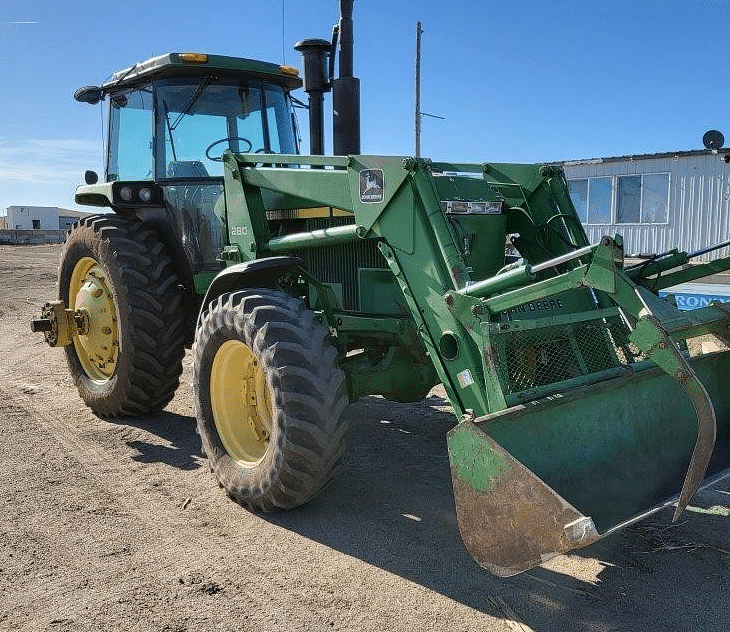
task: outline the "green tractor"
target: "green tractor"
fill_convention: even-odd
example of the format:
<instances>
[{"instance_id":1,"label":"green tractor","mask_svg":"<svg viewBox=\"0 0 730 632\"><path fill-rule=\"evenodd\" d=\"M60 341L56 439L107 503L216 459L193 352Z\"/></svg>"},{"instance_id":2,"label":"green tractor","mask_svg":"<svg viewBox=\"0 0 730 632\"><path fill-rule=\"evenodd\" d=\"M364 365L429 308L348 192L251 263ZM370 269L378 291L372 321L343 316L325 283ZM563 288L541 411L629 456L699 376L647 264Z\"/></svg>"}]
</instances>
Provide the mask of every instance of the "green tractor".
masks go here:
<instances>
[{"instance_id":1,"label":"green tractor","mask_svg":"<svg viewBox=\"0 0 730 632\"><path fill-rule=\"evenodd\" d=\"M296 46L304 54L304 86L309 94L311 147L322 149L322 95L335 88L335 156L299 155L291 91L303 86L295 70L270 63L200 54L168 54L116 73L105 85L78 90L78 101L109 103L109 133L104 183L91 172L76 194L77 203L113 210L83 220L70 231L60 260L58 301L47 303L33 327L53 346L63 346L73 378L85 403L101 416L142 416L165 408L176 392L186 345L193 345L196 421L213 473L232 498L256 511L292 508L311 500L332 479L345 452L347 403L374 393L399 402L419 402L435 384L443 384L458 421L447 437L459 526L467 548L480 565L501 576L518 573L563 552L583 546L675 500L677 517L700 486L730 473L730 351L689 357L686 339L711 333L730 345L730 307L720 304L682 313L658 290L730 268L730 257L686 267L691 255L674 250L636 267L625 266L620 235L590 245L570 199L563 170L552 165L459 164L422 159L359 155L358 82L351 74L351 1L342 0L340 78L332 79L335 41L307 40ZM504 258L508 235L520 258Z\"/></svg>"}]
</instances>

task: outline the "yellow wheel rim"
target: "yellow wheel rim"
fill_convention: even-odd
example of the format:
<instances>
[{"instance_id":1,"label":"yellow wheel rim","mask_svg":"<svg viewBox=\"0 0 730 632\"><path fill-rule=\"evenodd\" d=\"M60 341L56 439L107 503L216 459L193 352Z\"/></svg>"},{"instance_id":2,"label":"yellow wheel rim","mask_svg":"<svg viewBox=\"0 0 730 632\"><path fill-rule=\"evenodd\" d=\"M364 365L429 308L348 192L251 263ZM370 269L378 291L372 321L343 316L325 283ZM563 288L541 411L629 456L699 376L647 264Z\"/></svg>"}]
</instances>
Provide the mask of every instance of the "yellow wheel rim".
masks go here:
<instances>
[{"instance_id":1,"label":"yellow wheel rim","mask_svg":"<svg viewBox=\"0 0 730 632\"><path fill-rule=\"evenodd\" d=\"M85 373L95 382L102 383L110 379L115 371L119 347L119 333L112 289L106 274L93 258L85 257L78 261L73 270L69 286L69 309L80 310L84 318L84 333L73 337L74 348Z\"/></svg>"},{"instance_id":2,"label":"yellow wheel rim","mask_svg":"<svg viewBox=\"0 0 730 632\"><path fill-rule=\"evenodd\" d=\"M228 455L244 467L252 467L261 462L268 448L272 427L272 415L271 400L264 373L256 357L250 348L239 340L228 340L217 351L212 364L210 383L210 392L213 417L221 441Z\"/></svg>"}]
</instances>

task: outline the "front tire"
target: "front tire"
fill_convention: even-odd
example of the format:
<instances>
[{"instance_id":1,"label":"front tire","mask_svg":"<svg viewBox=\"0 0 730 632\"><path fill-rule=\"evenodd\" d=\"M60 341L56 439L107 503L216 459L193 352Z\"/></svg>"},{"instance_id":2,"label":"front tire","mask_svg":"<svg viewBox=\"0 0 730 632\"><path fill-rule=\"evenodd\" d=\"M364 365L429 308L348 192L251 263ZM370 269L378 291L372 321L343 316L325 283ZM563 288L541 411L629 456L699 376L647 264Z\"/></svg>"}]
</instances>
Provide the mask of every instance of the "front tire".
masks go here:
<instances>
[{"instance_id":1,"label":"front tire","mask_svg":"<svg viewBox=\"0 0 730 632\"><path fill-rule=\"evenodd\" d=\"M99 215L82 219L69 233L62 251L59 269L59 297L68 308L85 313L86 331L74 337L72 344L64 347L72 379L86 404L97 413L106 417L137 416L159 411L170 402L179 383L184 353L185 317L183 298L172 262L157 234L136 220L129 220L113 215Z\"/></svg>"},{"instance_id":2,"label":"front tire","mask_svg":"<svg viewBox=\"0 0 730 632\"><path fill-rule=\"evenodd\" d=\"M213 302L201 320L194 345L194 387L198 428L203 447L215 476L233 499L254 510L267 511L292 508L307 502L332 480L345 451L346 422L343 412L348 402L344 375L339 367L337 350L329 341L328 332L299 300L275 290L258 289L239 291L223 295Z\"/></svg>"}]
</instances>

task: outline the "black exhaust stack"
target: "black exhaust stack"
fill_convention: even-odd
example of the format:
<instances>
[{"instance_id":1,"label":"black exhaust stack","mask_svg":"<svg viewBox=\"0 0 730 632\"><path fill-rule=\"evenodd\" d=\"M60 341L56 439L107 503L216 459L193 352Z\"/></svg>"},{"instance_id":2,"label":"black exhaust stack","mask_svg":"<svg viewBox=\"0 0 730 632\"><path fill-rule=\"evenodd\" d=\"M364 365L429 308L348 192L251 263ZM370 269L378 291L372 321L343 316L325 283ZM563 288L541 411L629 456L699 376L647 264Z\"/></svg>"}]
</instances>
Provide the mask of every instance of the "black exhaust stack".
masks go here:
<instances>
[{"instance_id":1,"label":"black exhaust stack","mask_svg":"<svg viewBox=\"0 0 730 632\"><path fill-rule=\"evenodd\" d=\"M297 43L294 48L303 54L303 88L309 96L310 154L315 155L324 155L324 93L331 89L328 74L328 58L331 48L331 42L320 39L305 39Z\"/></svg>"},{"instance_id":2,"label":"black exhaust stack","mask_svg":"<svg viewBox=\"0 0 730 632\"><path fill-rule=\"evenodd\" d=\"M320 39L305 39L297 43L294 48L302 53L304 70L303 74L304 90L309 94L310 149L310 154L317 155L324 155L323 101L325 92L333 90L333 155L356 155L360 153L360 83L358 78L353 77L353 0L340 0L340 21L334 28L331 42ZM339 78L334 78L335 55L339 40L340 53L339 58Z\"/></svg>"},{"instance_id":3,"label":"black exhaust stack","mask_svg":"<svg viewBox=\"0 0 730 632\"><path fill-rule=\"evenodd\" d=\"M353 77L353 24L352 17L354 0L340 0L339 43L340 52L339 61L339 78L332 80L333 98L333 155L343 155L360 154L360 83L358 78Z\"/></svg>"}]
</instances>

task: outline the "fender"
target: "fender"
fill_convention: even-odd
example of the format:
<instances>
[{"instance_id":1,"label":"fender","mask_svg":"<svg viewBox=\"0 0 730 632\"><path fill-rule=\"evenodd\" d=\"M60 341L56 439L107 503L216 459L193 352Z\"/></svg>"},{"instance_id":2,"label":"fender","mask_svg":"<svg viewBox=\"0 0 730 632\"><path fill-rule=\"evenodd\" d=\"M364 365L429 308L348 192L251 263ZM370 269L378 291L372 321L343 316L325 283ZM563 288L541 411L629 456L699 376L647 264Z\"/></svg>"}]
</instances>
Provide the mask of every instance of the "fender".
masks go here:
<instances>
[{"instance_id":1,"label":"fender","mask_svg":"<svg viewBox=\"0 0 730 632\"><path fill-rule=\"evenodd\" d=\"M275 256L232 265L221 271L214 279L208 289L202 302L197 321L199 326L203 313L208 305L223 294L236 290L250 288L276 288L278 280L282 274L297 267L304 265L303 259L293 256Z\"/></svg>"},{"instance_id":2,"label":"fender","mask_svg":"<svg viewBox=\"0 0 730 632\"><path fill-rule=\"evenodd\" d=\"M155 230L168 249L168 253L172 258L176 271L181 282L186 288L189 295L187 301L192 304L195 300L193 289L193 269L181 241L181 236L176 233L174 219L165 209L163 188L153 181L112 181L78 186L75 193L75 202L80 205L110 208L115 214L128 219L135 217L147 226ZM124 187L131 191L132 199L126 202L122 197L120 192ZM150 198L144 202L138 192L143 189L148 189Z\"/></svg>"}]
</instances>

